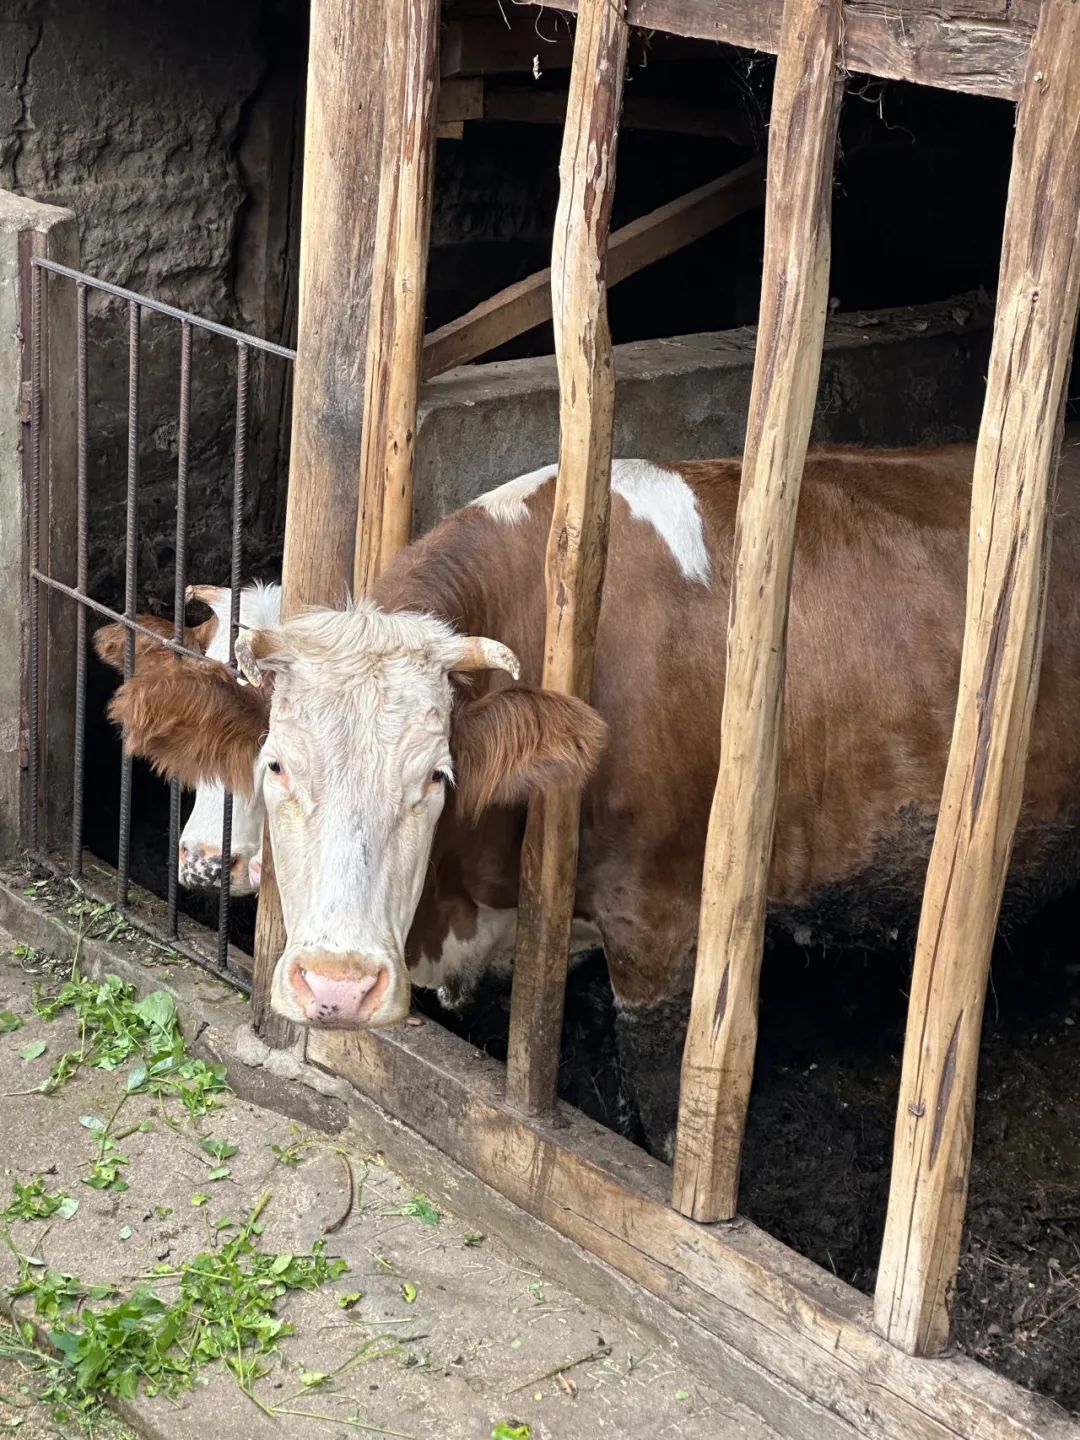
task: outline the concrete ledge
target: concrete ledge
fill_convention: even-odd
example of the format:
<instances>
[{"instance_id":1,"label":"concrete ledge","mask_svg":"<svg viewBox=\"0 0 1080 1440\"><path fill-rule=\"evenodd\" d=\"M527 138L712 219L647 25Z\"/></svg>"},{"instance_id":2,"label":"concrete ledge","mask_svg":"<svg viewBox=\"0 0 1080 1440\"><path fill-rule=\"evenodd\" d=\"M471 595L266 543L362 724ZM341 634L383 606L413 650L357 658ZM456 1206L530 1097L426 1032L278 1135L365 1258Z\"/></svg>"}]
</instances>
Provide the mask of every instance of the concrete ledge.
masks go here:
<instances>
[{"instance_id":1,"label":"concrete ledge","mask_svg":"<svg viewBox=\"0 0 1080 1440\"><path fill-rule=\"evenodd\" d=\"M987 296L973 293L924 306L836 315L827 327L814 433L816 442L892 444L939 443L973 438L978 428L993 311ZM427 383L422 390L418 424L414 527L419 534L484 490L557 459L558 401L554 356L461 367ZM615 455L659 460L712 458L735 454L742 450L757 331L749 327L725 332L644 341L616 347Z\"/></svg>"}]
</instances>

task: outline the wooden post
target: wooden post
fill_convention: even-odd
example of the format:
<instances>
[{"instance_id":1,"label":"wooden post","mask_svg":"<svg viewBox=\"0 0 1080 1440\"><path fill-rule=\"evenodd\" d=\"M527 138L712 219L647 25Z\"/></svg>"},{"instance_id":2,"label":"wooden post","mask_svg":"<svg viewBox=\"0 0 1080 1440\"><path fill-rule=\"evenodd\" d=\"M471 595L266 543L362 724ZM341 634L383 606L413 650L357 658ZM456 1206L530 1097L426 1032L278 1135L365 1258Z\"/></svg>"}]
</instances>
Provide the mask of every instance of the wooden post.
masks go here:
<instances>
[{"instance_id":1,"label":"wooden post","mask_svg":"<svg viewBox=\"0 0 1080 1440\"><path fill-rule=\"evenodd\" d=\"M354 4L352 0L312 0L304 158L297 356L294 373L290 475L283 561L283 609L286 614L312 603L342 604L352 584L356 509L356 479L359 467L364 341L368 317L382 122L380 94L373 84L383 67L383 6ZM296 1037L297 1028L269 1013L270 981L285 938L266 830L258 917L252 999L253 1023L267 1044L286 1045Z\"/></svg>"},{"instance_id":2,"label":"wooden post","mask_svg":"<svg viewBox=\"0 0 1080 1440\"><path fill-rule=\"evenodd\" d=\"M402 13L387 25L385 62L386 102L365 378L365 411L360 464L360 500L356 522L354 589L358 595L367 592L393 555L410 541L412 512L412 488L432 192L438 62L439 0L406 0Z\"/></svg>"},{"instance_id":3,"label":"wooden post","mask_svg":"<svg viewBox=\"0 0 1080 1440\"><path fill-rule=\"evenodd\" d=\"M555 224L552 263L552 297L560 403L559 469L545 564L547 607L543 686L587 699L591 688L593 657L607 549L614 408L614 368L606 305L605 263L614 187L614 166L628 37L624 0L582 0L578 17L560 169L560 195ZM531 803L523 845L507 1072L507 1102L532 1114L550 1107L555 1097L578 854L579 795L555 788Z\"/></svg>"},{"instance_id":4,"label":"wooden post","mask_svg":"<svg viewBox=\"0 0 1080 1440\"><path fill-rule=\"evenodd\" d=\"M672 1203L685 1214L708 1222L734 1215L745 1120L753 1069L766 894L778 792L788 605L798 500L819 377L828 295L831 199L836 130L843 85L839 62L842 33L842 0L786 0L770 126L762 297L734 544L720 764L708 830L694 990L683 1063Z\"/></svg>"},{"instance_id":5,"label":"wooden post","mask_svg":"<svg viewBox=\"0 0 1080 1440\"><path fill-rule=\"evenodd\" d=\"M875 1324L888 1339L913 1354L940 1353L948 1343L948 1299L958 1263L970 1164L979 1040L991 949L1020 805L1039 671L1055 477L1080 286L1080 9L1075 0L1044 0L1019 109L1005 225L994 337L974 472L965 633L956 716L916 949L896 1128L891 1192L875 1300Z\"/></svg>"}]
</instances>

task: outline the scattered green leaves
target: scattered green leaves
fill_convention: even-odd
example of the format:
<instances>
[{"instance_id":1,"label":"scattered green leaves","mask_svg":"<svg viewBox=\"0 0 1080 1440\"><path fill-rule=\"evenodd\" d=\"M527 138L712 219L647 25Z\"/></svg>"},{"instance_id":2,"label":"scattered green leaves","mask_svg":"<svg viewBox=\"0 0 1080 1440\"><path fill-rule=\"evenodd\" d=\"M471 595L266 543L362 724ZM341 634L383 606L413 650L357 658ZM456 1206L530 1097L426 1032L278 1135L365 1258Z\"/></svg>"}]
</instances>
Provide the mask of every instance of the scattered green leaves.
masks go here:
<instances>
[{"instance_id":1,"label":"scattered green leaves","mask_svg":"<svg viewBox=\"0 0 1080 1440\"><path fill-rule=\"evenodd\" d=\"M0 1010L0 1034L5 1034L12 1033L21 1028L24 1023L21 1017L9 1009Z\"/></svg>"},{"instance_id":2,"label":"scattered green leaves","mask_svg":"<svg viewBox=\"0 0 1080 1440\"><path fill-rule=\"evenodd\" d=\"M195 1207L200 1207L206 1204L209 1199L209 1195L203 1192L197 1192L191 1195L191 1204Z\"/></svg>"},{"instance_id":3,"label":"scattered green leaves","mask_svg":"<svg viewBox=\"0 0 1080 1440\"><path fill-rule=\"evenodd\" d=\"M425 1224L431 1226L437 1226L441 1218L441 1213L426 1196L419 1192L414 1194L410 1200L398 1208L385 1212L389 1216L398 1216L415 1217Z\"/></svg>"},{"instance_id":4,"label":"scattered green leaves","mask_svg":"<svg viewBox=\"0 0 1080 1440\"><path fill-rule=\"evenodd\" d=\"M470 1248L475 1247L483 1243L487 1239L485 1234L478 1232L465 1232L462 1237L462 1241L463 1245Z\"/></svg>"},{"instance_id":5,"label":"scattered green leaves","mask_svg":"<svg viewBox=\"0 0 1080 1440\"><path fill-rule=\"evenodd\" d=\"M46 1042L42 1041L36 1041L21 1048L20 1053L21 1059L25 1061L31 1061L41 1056L45 1051L47 1047Z\"/></svg>"},{"instance_id":6,"label":"scattered green leaves","mask_svg":"<svg viewBox=\"0 0 1080 1440\"><path fill-rule=\"evenodd\" d=\"M690 1392L685 1389L679 1389L674 1392L674 1398L680 1402L688 1400L690 1397Z\"/></svg>"},{"instance_id":7,"label":"scattered green leaves","mask_svg":"<svg viewBox=\"0 0 1080 1440\"><path fill-rule=\"evenodd\" d=\"M60 1190L52 1194L47 1193L44 1178L40 1176L24 1184L16 1179L12 1181L13 1198L3 1213L3 1219L6 1224L16 1220L26 1221L49 1218L56 1214L67 1221L77 1213L79 1202Z\"/></svg>"},{"instance_id":8,"label":"scattered green leaves","mask_svg":"<svg viewBox=\"0 0 1080 1440\"><path fill-rule=\"evenodd\" d=\"M201 1149L209 1155L219 1164L231 1158L237 1154L239 1149L237 1145L225 1140L206 1139L201 1142Z\"/></svg>"},{"instance_id":9,"label":"scattered green leaves","mask_svg":"<svg viewBox=\"0 0 1080 1440\"><path fill-rule=\"evenodd\" d=\"M501 1421L494 1426L491 1432L491 1440L531 1440L532 1432L531 1426L526 1423L518 1423L510 1421Z\"/></svg>"},{"instance_id":10,"label":"scattered green leaves","mask_svg":"<svg viewBox=\"0 0 1080 1440\"><path fill-rule=\"evenodd\" d=\"M90 1308L85 1302L115 1298L115 1290L85 1286L77 1278L47 1268L14 1251L20 1265L20 1280L4 1294L9 1298L32 1297L37 1315L51 1323L50 1339L64 1358L52 1399L76 1414L89 1414L104 1396L133 1397L139 1389L175 1396L191 1388L200 1366L221 1360L249 1396L256 1380L265 1373L282 1337L292 1333L291 1326L276 1313L277 1300L288 1291L311 1290L336 1279L348 1268L343 1260L328 1258L322 1239L305 1255L263 1253L253 1243L259 1216L268 1199L265 1195L238 1234L219 1250L203 1252L174 1271L157 1270L178 1280L178 1294L170 1305L145 1281L137 1282L128 1295L103 1308Z\"/></svg>"},{"instance_id":11,"label":"scattered green leaves","mask_svg":"<svg viewBox=\"0 0 1080 1440\"><path fill-rule=\"evenodd\" d=\"M543 1282L537 1281L528 1284L527 1289L530 1296L538 1303L546 1303L547 1298L543 1289Z\"/></svg>"},{"instance_id":12,"label":"scattered green leaves","mask_svg":"<svg viewBox=\"0 0 1080 1440\"><path fill-rule=\"evenodd\" d=\"M352 1309L363 1297L364 1292L360 1291L355 1291L342 1294L338 1299L338 1304L340 1308L347 1311Z\"/></svg>"},{"instance_id":13,"label":"scattered green leaves","mask_svg":"<svg viewBox=\"0 0 1080 1440\"><path fill-rule=\"evenodd\" d=\"M400 1289L401 1296L407 1304L411 1304L415 1302L418 1294L417 1286L409 1282L403 1282Z\"/></svg>"}]
</instances>

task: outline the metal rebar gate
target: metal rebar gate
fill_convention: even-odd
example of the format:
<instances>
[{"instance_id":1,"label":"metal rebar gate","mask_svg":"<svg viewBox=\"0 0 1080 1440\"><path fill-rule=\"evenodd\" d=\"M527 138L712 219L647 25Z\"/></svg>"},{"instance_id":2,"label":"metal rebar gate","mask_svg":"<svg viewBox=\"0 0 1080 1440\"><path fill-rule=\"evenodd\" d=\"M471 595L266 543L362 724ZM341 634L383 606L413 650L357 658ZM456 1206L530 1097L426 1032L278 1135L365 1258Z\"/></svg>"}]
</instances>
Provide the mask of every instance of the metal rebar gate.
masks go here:
<instances>
[{"instance_id":1,"label":"metal rebar gate","mask_svg":"<svg viewBox=\"0 0 1080 1440\"><path fill-rule=\"evenodd\" d=\"M257 351L292 363L295 351L186 312L40 256L30 256L26 281L30 297L27 483L29 520L28 730L26 781L26 839L32 852L44 849L43 796L50 783L42 741L43 677L48 661L48 637L43 619L46 597L51 594L76 605L71 825L68 872L75 881L83 878L86 771L87 618L92 613L122 626L126 632L123 672L126 681L135 673L139 640L195 663L207 663L207 656L184 643L188 584L188 529L193 331L198 330L228 341L235 349L235 417L230 532L230 575L231 605L227 666L235 676L234 652L240 609L251 352ZM180 332L175 510L175 571L171 636L137 618L137 571L142 389L142 318L148 312L176 323ZM87 592L91 501L88 478L90 379L88 355L89 296L93 290L123 302L127 325L128 366L124 556L124 610L119 612ZM48 442L50 399L43 368L50 286L68 286L75 304L76 362L76 561L74 586L63 581L42 564L42 536L46 529L43 452ZM215 968L244 990L251 987L229 948L230 866L222 864L215 955L181 934L178 880L181 803L179 782L171 781L167 906L162 938L192 961ZM121 767L118 850L114 895L121 911L129 904L132 819L132 760L125 747ZM232 855L233 796L225 792L221 856ZM53 844L48 859L59 864Z\"/></svg>"}]
</instances>

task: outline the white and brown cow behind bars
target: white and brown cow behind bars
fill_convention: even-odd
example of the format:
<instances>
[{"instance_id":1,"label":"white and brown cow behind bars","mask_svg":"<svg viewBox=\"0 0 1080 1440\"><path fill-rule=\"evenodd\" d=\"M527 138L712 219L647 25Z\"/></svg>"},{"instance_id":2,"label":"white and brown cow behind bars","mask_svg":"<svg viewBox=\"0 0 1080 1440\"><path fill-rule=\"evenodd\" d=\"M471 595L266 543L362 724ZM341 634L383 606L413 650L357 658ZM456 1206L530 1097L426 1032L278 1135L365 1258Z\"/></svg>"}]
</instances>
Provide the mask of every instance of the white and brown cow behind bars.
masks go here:
<instances>
[{"instance_id":1,"label":"white and brown cow behind bars","mask_svg":"<svg viewBox=\"0 0 1080 1440\"><path fill-rule=\"evenodd\" d=\"M397 558L369 598L344 611L317 611L242 634L237 654L253 683L241 687L223 666L184 660L148 646L110 706L133 751L190 787L214 780L265 800L289 941L273 979L272 1007L295 1022L376 1027L405 1018L412 984L443 985L453 969L507 949L513 929L525 801L546 784L584 787L576 914L602 937L618 1008L620 1048L653 1147L667 1148L694 962L705 835L717 767L738 460L669 465L616 461L609 551L591 706L539 689L545 619L544 558L554 487L551 469L519 478L453 515ZM812 451L802 491L791 610L781 790L770 882L771 913L784 925L840 943L910 935L918 908L953 720L964 614L971 447L905 451ZM1056 528L1042 682L1005 908L1018 916L1080 879L1080 537L1078 452L1067 447Z\"/></svg>"}]
</instances>

